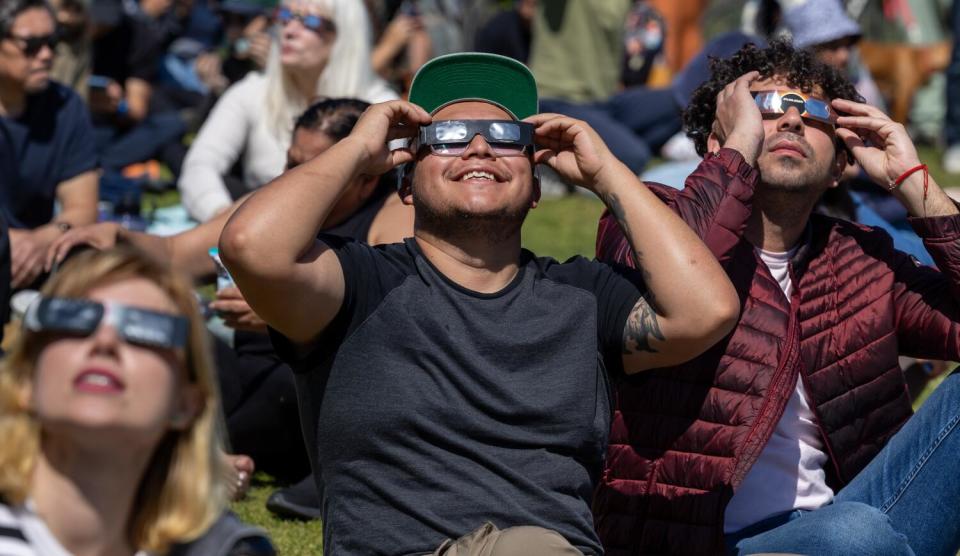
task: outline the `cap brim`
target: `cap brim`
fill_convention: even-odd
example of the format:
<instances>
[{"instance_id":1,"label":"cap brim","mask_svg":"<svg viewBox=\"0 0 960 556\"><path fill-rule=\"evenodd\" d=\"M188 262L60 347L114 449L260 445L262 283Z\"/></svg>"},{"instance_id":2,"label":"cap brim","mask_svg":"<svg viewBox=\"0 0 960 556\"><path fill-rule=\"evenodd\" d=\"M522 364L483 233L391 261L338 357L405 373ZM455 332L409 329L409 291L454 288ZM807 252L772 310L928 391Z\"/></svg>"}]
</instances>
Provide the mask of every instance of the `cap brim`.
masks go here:
<instances>
[{"instance_id":1,"label":"cap brim","mask_svg":"<svg viewBox=\"0 0 960 556\"><path fill-rule=\"evenodd\" d=\"M454 53L432 59L418 71L411 84L409 100L431 113L444 106L457 102L475 100L489 102L501 107L517 119L522 119L539 112L536 83L532 74L526 66L513 59L493 54L481 53Z\"/></svg>"}]
</instances>

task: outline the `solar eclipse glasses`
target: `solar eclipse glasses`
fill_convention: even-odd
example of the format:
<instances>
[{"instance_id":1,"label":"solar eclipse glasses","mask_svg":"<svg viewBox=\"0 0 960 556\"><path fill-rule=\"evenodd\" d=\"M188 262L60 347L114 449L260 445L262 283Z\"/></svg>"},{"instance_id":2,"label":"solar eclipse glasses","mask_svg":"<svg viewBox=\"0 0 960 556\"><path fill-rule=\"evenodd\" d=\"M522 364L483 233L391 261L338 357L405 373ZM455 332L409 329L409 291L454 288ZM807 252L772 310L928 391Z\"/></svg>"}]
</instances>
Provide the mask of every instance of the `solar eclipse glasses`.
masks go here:
<instances>
[{"instance_id":1,"label":"solar eclipse glasses","mask_svg":"<svg viewBox=\"0 0 960 556\"><path fill-rule=\"evenodd\" d=\"M88 336L95 332L102 320L114 327L120 337L126 342L148 347L167 348L181 348L186 346L188 338L189 321L186 317L148 310L116 303L101 303L85 299L78 299L54 297L39 297L29 308L24 317L24 326L29 330L36 332L52 332L80 336Z\"/></svg>"},{"instance_id":2,"label":"solar eclipse glasses","mask_svg":"<svg viewBox=\"0 0 960 556\"><path fill-rule=\"evenodd\" d=\"M792 107L797 109L801 117L812 120L836 126L837 113L827 101L811 97L798 91L785 91L769 90L753 92L755 101L762 114L784 114Z\"/></svg>"},{"instance_id":3,"label":"solar eclipse glasses","mask_svg":"<svg viewBox=\"0 0 960 556\"><path fill-rule=\"evenodd\" d=\"M444 120L434 122L427 126L419 127L419 145L429 147L432 153L441 156L461 156L476 135L482 135L496 156L522 156L533 150L533 124L525 122L508 120Z\"/></svg>"}]
</instances>

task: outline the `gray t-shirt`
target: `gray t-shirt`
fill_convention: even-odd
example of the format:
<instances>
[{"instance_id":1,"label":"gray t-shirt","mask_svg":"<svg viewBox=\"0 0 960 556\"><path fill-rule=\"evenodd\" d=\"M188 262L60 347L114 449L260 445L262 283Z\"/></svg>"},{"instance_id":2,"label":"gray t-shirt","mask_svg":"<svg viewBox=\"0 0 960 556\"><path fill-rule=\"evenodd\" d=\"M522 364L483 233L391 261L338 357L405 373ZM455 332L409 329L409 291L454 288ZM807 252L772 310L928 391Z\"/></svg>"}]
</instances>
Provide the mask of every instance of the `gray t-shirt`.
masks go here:
<instances>
[{"instance_id":1,"label":"gray t-shirt","mask_svg":"<svg viewBox=\"0 0 960 556\"><path fill-rule=\"evenodd\" d=\"M531 524L555 530L586 553L603 553L592 523L590 502L606 449L610 420L610 377L622 374L622 333L629 313L641 295L638 276L624 277L626 271L576 257L562 264L524 251L517 277L501 291L489 295L470 291L445 278L422 254L415 241L376 247L325 235L321 239L335 249L343 269L346 286L343 307L312 349L299 349L274 331L275 346L296 372L304 432L315 472L327 487L323 507L325 554L423 554L490 521L501 528Z\"/></svg>"}]
</instances>

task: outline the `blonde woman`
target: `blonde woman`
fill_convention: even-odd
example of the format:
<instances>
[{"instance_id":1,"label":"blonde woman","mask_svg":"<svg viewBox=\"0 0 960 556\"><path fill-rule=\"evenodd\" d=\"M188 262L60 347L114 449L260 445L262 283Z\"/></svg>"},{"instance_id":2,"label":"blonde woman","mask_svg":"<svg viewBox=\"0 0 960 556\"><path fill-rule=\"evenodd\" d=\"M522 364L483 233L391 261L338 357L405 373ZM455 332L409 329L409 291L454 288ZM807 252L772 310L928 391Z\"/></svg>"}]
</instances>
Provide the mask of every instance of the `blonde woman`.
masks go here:
<instances>
[{"instance_id":1,"label":"blonde woman","mask_svg":"<svg viewBox=\"0 0 960 556\"><path fill-rule=\"evenodd\" d=\"M1 554L59 556L165 554L174 544L192 540L208 529L223 511L226 495L217 423L218 402L205 331L189 284L168 268L129 246L101 252L88 251L75 257L47 282L40 299L27 310L23 328L0 372L0 534Z\"/></svg>"},{"instance_id":2,"label":"blonde woman","mask_svg":"<svg viewBox=\"0 0 960 556\"><path fill-rule=\"evenodd\" d=\"M369 18L363 2L356 0L317 0L299 1L285 0L277 10L274 29L277 36L270 54L265 73L253 72L229 89L218 102L188 152L178 184L184 205L192 217L203 223L228 208L239 193L258 188L282 172L295 118L317 97L351 97L374 103L394 99L398 96L375 72L371 64L371 35ZM242 164L242 185L232 195L224 179L238 160Z\"/></svg>"}]
</instances>

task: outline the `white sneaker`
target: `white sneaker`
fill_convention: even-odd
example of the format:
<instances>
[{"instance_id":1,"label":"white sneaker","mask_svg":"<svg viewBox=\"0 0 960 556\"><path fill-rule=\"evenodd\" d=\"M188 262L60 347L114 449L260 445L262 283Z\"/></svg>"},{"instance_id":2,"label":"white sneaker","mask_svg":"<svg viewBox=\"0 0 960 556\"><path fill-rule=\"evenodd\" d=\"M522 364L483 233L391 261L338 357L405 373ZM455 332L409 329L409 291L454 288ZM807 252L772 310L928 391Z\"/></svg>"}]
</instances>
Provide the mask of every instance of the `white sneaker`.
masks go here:
<instances>
[{"instance_id":1,"label":"white sneaker","mask_svg":"<svg viewBox=\"0 0 960 556\"><path fill-rule=\"evenodd\" d=\"M942 164L946 172L953 174L960 174L960 143L947 148L942 157Z\"/></svg>"}]
</instances>

